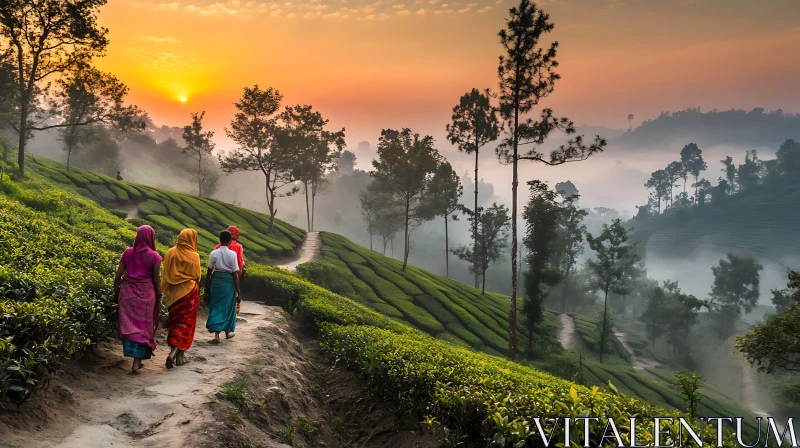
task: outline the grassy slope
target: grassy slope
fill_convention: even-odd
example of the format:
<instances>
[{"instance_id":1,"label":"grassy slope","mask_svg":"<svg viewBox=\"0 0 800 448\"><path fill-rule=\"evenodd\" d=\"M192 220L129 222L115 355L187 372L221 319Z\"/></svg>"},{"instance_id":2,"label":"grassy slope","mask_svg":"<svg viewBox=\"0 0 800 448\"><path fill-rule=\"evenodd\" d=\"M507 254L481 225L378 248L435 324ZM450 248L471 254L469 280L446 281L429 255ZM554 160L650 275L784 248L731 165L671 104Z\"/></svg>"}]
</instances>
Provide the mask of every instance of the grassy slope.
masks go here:
<instances>
[{"instance_id":1,"label":"grassy slope","mask_svg":"<svg viewBox=\"0 0 800 448\"><path fill-rule=\"evenodd\" d=\"M318 279L313 275L305 274L313 280L384 314L400 320L441 339L461 346L501 356L507 350L508 320L508 297L490 292L482 295L480 291L464 284L423 270L411 265L403 273L401 261L387 257L356 244L339 235L323 232L322 261L327 262L340 270L331 280ZM554 314L546 312L545 321L547 345L560 347L554 337L556 324ZM527 343L527 338L521 334L521 346Z\"/></svg>"},{"instance_id":2,"label":"grassy slope","mask_svg":"<svg viewBox=\"0 0 800 448\"><path fill-rule=\"evenodd\" d=\"M304 238L305 231L279 220L275 221L276 232L272 234L269 228L269 216L215 200L161 190L141 185L118 181L110 177L74 168L67 171L65 164L41 157L28 157L28 170L44 177L60 187L74 191L98 203L123 218L130 214L137 215L141 219L130 221L135 224L149 224L157 230L160 243L167 245L173 244L176 236L182 229L189 227L198 230L200 248L203 253L213 249L219 232L231 225L237 225L242 233L240 240L245 247L249 258L261 261L293 254Z\"/></svg>"},{"instance_id":3,"label":"grassy slope","mask_svg":"<svg viewBox=\"0 0 800 448\"><path fill-rule=\"evenodd\" d=\"M333 276L319 277L308 271L308 266L301 267L300 271L312 280L373 309L454 344L497 355L505 352L506 346L508 297L493 293L482 296L477 289L409 265L406 272L402 272L402 262L382 255L354 243L339 235L322 232L322 260L336 267ZM684 403L674 383L675 370L664 367L655 368L652 372L634 371L629 364L631 355L614 336L611 342L611 349L601 365L595 352L597 323L590 317L575 314L575 327L580 341L574 352L582 353L583 374L587 383L604 387L610 381L625 393L665 408L684 409ZM751 415L716 389L705 387L705 401L700 405L699 412L706 416ZM561 347L554 338L557 314L548 310L545 314L545 327L556 353ZM635 336L632 343L637 345L642 342Z\"/></svg>"}]
</instances>

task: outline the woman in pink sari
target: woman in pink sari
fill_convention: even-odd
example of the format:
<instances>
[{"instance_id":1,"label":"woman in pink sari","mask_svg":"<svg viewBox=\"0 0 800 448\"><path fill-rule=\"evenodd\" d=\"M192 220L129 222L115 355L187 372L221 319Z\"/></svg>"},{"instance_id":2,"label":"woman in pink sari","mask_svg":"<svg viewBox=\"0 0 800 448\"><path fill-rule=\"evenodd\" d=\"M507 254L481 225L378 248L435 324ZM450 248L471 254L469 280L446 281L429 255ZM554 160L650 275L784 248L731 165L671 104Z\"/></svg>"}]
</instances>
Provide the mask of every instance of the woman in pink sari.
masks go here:
<instances>
[{"instance_id":1,"label":"woman in pink sari","mask_svg":"<svg viewBox=\"0 0 800 448\"><path fill-rule=\"evenodd\" d=\"M123 340L124 355L133 357L132 373L137 374L142 365L142 360L150 358L156 347L155 334L160 315L160 299L161 295L160 266L162 258L156 251L155 232L150 226L145 225L138 228L133 247L126 249L123 254L115 276L114 286L118 304L120 333Z\"/></svg>"}]
</instances>

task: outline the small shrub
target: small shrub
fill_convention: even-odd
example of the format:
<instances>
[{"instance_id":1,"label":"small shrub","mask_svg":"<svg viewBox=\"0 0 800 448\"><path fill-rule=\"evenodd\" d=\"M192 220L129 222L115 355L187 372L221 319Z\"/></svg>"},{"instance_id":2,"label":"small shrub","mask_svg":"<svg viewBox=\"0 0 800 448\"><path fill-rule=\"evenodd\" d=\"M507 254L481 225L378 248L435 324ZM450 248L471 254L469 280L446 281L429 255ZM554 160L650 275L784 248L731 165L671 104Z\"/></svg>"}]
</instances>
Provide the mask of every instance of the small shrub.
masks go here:
<instances>
[{"instance_id":1,"label":"small shrub","mask_svg":"<svg viewBox=\"0 0 800 448\"><path fill-rule=\"evenodd\" d=\"M138 209L142 215L166 215L167 211L166 207L160 202L153 199L148 199L139 204Z\"/></svg>"},{"instance_id":2,"label":"small shrub","mask_svg":"<svg viewBox=\"0 0 800 448\"><path fill-rule=\"evenodd\" d=\"M108 209L108 212L122 219L126 219L128 215L128 212L124 210L116 209Z\"/></svg>"},{"instance_id":3,"label":"small shrub","mask_svg":"<svg viewBox=\"0 0 800 448\"><path fill-rule=\"evenodd\" d=\"M227 382L222 385L222 392L226 399L237 406L241 406L244 402L247 392L247 380L244 378Z\"/></svg>"}]
</instances>

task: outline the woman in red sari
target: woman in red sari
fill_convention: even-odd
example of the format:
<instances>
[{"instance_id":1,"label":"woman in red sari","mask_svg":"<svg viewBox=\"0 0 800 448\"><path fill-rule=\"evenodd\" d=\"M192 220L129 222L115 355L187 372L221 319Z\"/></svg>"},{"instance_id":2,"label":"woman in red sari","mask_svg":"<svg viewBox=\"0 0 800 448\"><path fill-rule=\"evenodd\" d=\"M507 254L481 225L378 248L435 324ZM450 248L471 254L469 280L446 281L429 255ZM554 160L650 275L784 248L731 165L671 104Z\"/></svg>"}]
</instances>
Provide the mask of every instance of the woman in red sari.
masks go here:
<instances>
[{"instance_id":1,"label":"woman in red sari","mask_svg":"<svg viewBox=\"0 0 800 448\"><path fill-rule=\"evenodd\" d=\"M199 284L201 276L201 267L199 255L197 251L197 232L192 229L184 229L178 236L176 246L170 249L165 255L164 262L162 286L165 304L169 311L169 316L163 327L169 330L167 342L172 349L166 360L166 368L171 369L174 364L181 365L185 363L184 353L192 346L196 326L198 307L200 298L199 289Z\"/></svg>"},{"instance_id":2,"label":"woman in red sari","mask_svg":"<svg viewBox=\"0 0 800 448\"><path fill-rule=\"evenodd\" d=\"M240 236L240 231L237 226L231 225L226 230L231 234L232 240L228 247L228 248L236 253L237 257L237 261L239 269L238 274L240 281L245 273L245 265L243 253L243 247L238 240ZM237 297L237 313L238 315L241 309L241 299ZM221 245L217 244L215 248L219 249Z\"/></svg>"},{"instance_id":3,"label":"woman in red sari","mask_svg":"<svg viewBox=\"0 0 800 448\"><path fill-rule=\"evenodd\" d=\"M159 321L161 288L160 279L160 267L162 258L156 251L155 232L152 227L145 225L138 228L133 246L124 251L115 276L114 287L118 305L120 334L122 335L124 356L134 357L131 373L137 374L142 365L142 360L150 358L156 347L155 332Z\"/></svg>"}]
</instances>

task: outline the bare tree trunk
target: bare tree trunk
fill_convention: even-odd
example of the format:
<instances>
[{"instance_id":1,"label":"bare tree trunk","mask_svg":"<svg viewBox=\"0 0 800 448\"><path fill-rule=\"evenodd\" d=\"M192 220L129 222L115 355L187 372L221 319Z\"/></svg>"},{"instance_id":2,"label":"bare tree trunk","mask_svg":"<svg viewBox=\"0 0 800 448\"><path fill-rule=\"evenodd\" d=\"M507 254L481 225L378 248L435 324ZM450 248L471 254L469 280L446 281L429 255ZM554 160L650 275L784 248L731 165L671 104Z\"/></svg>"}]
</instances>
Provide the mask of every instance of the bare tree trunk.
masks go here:
<instances>
[{"instance_id":1,"label":"bare tree trunk","mask_svg":"<svg viewBox=\"0 0 800 448\"><path fill-rule=\"evenodd\" d=\"M475 139L476 137L475 156L475 168L474 191L474 217L473 228L474 242L473 253L478 246L478 236L477 229L479 216L478 215L478 180L479 158L478 129L476 124L476 132ZM473 260L473 267L475 275L475 288L478 288L478 271L477 260Z\"/></svg>"},{"instance_id":2,"label":"bare tree trunk","mask_svg":"<svg viewBox=\"0 0 800 448\"><path fill-rule=\"evenodd\" d=\"M274 219L276 212L274 206L275 196L274 198L274 193L270 187L270 176L268 172L264 171L265 176L266 180L266 194L268 203L268 207L270 215L270 233L274 234Z\"/></svg>"},{"instance_id":3,"label":"bare tree trunk","mask_svg":"<svg viewBox=\"0 0 800 448\"><path fill-rule=\"evenodd\" d=\"M382 254L385 256L387 245L388 242L386 237L382 237L383 241L383 249Z\"/></svg>"},{"instance_id":4,"label":"bare tree trunk","mask_svg":"<svg viewBox=\"0 0 800 448\"><path fill-rule=\"evenodd\" d=\"M305 198L307 215L307 225L308 231L312 230L311 222L311 218L309 204L309 195L308 182L304 181Z\"/></svg>"},{"instance_id":5,"label":"bare tree trunk","mask_svg":"<svg viewBox=\"0 0 800 448\"><path fill-rule=\"evenodd\" d=\"M72 143L68 143L67 152L68 155L67 160L67 170L69 173L70 169L70 163L72 148Z\"/></svg>"},{"instance_id":6,"label":"bare tree trunk","mask_svg":"<svg viewBox=\"0 0 800 448\"><path fill-rule=\"evenodd\" d=\"M449 277L449 247L448 224L448 218L447 214L444 215L445 227L445 243L446 251L445 249L446 267L446 277L450 278Z\"/></svg>"},{"instance_id":7,"label":"bare tree trunk","mask_svg":"<svg viewBox=\"0 0 800 448\"><path fill-rule=\"evenodd\" d=\"M517 346L517 240L517 200L518 178L518 133L519 105L516 101L514 114L513 151L512 199L512 239L511 250L512 266L511 293L509 317L509 359L514 360L516 356Z\"/></svg>"},{"instance_id":8,"label":"bare tree trunk","mask_svg":"<svg viewBox=\"0 0 800 448\"><path fill-rule=\"evenodd\" d=\"M481 277L482 283L482 294L486 295L485 294L486 278L485 271L486 273L486 269L484 269L483 268Z\"/></svg>"},{"instance_id":9,"label":"bare tree trunk","mask_svg":"<svg viewBox=\"0 0 800 448\"><path fill-rule=\"evenodd\" d=\"M202 153L200 153L198 159L198 195L199 197L203 197L202 187L203 181L202 160Z\"/></svg>"},{"instance_id":10,"label":"bare tree trunk","mask_svg":"<svg viewBox=\"0 0 800 448\"><path fill-rule=\"evenodd\" d=\"M20 178L24 177L25 151L27 128L27 118L29 105L24 93L23 94L23 98L20 107L20 122L19 129L18 152L18 167Z\"/></svg>"},{"instance_id":11,"label":"bare tree trunk","mask_svg":"<svg viewBox=\"0 0 800 448\"><path fill-rule=\"evenodd\" d=\"M395 238L394 236L394 234L390 240L391 252L391 256L393 259L394 255L394 251L393 244Z\"/></svg>"},{"instance_id":12,"label":"bare tree trunk","mask_svg":"<svg viewBox=\"0 0 800 448\"><path fill-rule=\"evenodd\" d=\"M405 214L404 237L404 256L402 270L405 271L407 265L409 250L409 224L410 202L410 198L406 195Z\"/></svg>"},{"instance_id":13,"label":"bare tree trunk","mask_svg":"<svg viewBox=\"0 0 800 448\"><path fill-rule=\"evenodd\" d=\"M313 232L314 228L315 206L316 189L316 185L314 181L312 181L312 186L311 207L311 229Z\"/></svg>"},{"instance_id":14,"label":"bare tree trunk","mask_svg":"<svg viewBox=\"0 0 800 448\"><path fill-rule=\"evenodd\" d=\"M603 363L603 356L605 348L605 344L607 329L607 311L608 287L606 287L604 291L605 293L604 307L603 318L603 322L601 335L600 352L600 362Z\"/></svg>"}]
</instances>

